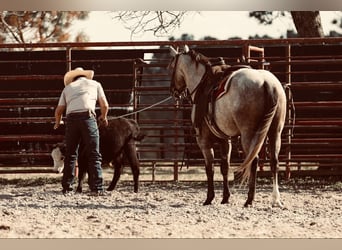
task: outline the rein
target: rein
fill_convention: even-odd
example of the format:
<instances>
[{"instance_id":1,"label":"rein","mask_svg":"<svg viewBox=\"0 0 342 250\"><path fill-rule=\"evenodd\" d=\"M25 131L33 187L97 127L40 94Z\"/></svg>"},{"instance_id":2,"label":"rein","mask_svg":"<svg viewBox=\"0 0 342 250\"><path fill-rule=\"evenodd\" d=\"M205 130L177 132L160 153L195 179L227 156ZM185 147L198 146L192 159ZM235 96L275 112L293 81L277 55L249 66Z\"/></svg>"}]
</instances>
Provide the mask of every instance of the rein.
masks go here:
<instances>
[{"instance_id":1,"label":"rein","mask_svg":"<svg viewBox=\"0 0 342 250\"><path fill-rule=\"evenodd\" d=\"M190 92L187 86L184 90L180 91L177 90L177 97L173 88L173 92L172 89L175 85L175 76L177 68L179 57L179 56L183 54L188 54L186 53L180 53L175 56L175 64L172 75L171 81L170 92L172 93L173 97L177 99L181 99L183 97L189 99L191 104L193 104L193 99L192 101L191 96L195 93L205 80L208 74L208 66L211 66L208 64L206 64L200 61L195 61L201 63L204 67L205 65L206 70L202 77L200 81L194 89ZM190 96L190 98L188 98L186 97Z\"/></svg>"},{"instance_id":2,"label":"rein","mask_svg":"<svg viewBox=\"0 0 342 250\"><path fill-rule=\"evenodd\" d=\"M205 68L205 72L201 78L201 79L194 89L190 92L187 86L185 89L180 92L177 89L178 99L182 98L182 96L186 97L190 96L190 98L187 98L190 102L192 105L198 103L205 101L206 100L201 100L201 95L198 95L198 90L200 90L200 92L204 92L205 86L204 84L209 76L210 72L211 74L210 67L212 66L209 61L204 61L200 59L194 58L193 58L191 54L190 57L198 63L202 64ZM230 137L224 134L218 127L215 121L214 120L209 118L207 112L207 114L203 116L204 121L207 125L213 134L219 138L224 139L230 139ZM179 56L182 54L187 54L185 53L181 53L176 55L175 60L175 64L173 72L172 77L171 89L174 90L175 82L175 75L176 73ZM195 118L194 123L195 127L200 127L199 123L203 122L199 120L197 112L195 110ZM175 92L176 91L173 91L173 95L176 99L177 98ZM195 95L193 99L191 98L194 93Z\"/></svg>"},{"instance_id":3,"label":"rein","mask_svg":"<svg viewBox=\"0 0 342 250\"><path fill-rule=\"evenodd\" d=\"M149 106L139 110L129 113L119 116L115 117L116 118L120 118L128 116L142 112L149 109L153 108L153 107L165 102L172 98L171 96L168 97L160 101Z\"/></svg>"},{"instance_id":4,"label":"rein","mask_svg":"<svg viewBox=\"0 0 342 250\"><path fill-rule=\"evenodd\" d=\"M176 68L177 67L180 54L177 54L175 57L175 64L172 75L171 80L170 92L172 93L172 96L176 98L174 88L175 84L175 80Z\"/></svg>"}]
</instances>

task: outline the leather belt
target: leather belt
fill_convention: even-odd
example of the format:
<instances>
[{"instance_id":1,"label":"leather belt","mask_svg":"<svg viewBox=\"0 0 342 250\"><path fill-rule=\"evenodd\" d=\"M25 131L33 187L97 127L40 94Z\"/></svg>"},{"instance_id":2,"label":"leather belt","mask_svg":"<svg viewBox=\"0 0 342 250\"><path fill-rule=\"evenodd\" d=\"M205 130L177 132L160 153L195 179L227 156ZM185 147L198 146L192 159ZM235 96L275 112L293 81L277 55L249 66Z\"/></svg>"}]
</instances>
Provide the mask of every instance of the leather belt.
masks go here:
<instances>
[{"instance_id":1,"label":"leather belt","mask_svg":"<svg viewBox=\"0 0 342 250\"><path fill-rule=\"evenodd\" d=\"M71 118L84 117L90 117L95 116L93 117L97 116L92 112L94 111L89 110L88 111L78 112L74 112L67 115L67 118Z\"/></svg>"}]
</instances>

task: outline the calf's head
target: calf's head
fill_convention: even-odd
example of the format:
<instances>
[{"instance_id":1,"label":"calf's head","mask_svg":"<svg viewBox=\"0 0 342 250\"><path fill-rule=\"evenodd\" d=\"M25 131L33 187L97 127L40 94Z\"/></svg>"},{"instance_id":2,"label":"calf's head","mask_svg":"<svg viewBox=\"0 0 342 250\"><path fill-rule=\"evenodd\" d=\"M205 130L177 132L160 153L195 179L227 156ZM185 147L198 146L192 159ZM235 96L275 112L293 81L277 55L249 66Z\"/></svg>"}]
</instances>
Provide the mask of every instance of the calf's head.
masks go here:
<instances>
[{"instance_id":1,"label":"calf's head","mask_svg":"<svg viewBox=\"0 0 342 250\"><path fill-rule=\"evenodd\" d=\"M59 173L60 173L63 171L64 165L64 161L65 155L64 157L65 151L65 145L60 143L55 145L51 153L51 156L53 160L54 166L53 165L53 170Z\"/></svg>"}]
</instances>

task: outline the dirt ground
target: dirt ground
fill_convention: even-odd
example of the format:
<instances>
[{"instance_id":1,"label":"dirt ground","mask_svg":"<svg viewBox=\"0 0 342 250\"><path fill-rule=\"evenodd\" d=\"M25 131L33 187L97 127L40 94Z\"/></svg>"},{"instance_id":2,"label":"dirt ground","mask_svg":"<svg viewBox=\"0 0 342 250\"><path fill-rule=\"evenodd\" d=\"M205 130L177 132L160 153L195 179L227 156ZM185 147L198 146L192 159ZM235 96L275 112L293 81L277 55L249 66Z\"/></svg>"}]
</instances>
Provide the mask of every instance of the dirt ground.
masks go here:
<instances>
[{"instance_id":1,"label":"dirt ground","mask_svg":"<svg viewBox=\"0 0 342 250\"><path fill-rule=\"evenodd\" d=\"M270 180L258 179L256 199L252 208L242 208L247 195L247 189L236 184L230 183L231 194L230 203L225 205L220 204L222 196L222 189L220 181L215 182L216 196L212 205L206 206L202 205L206 195L206 181L159 181L155 182L147 181L141 182L139 194L133 193L133 186L129 176L120 180L116 190L102 197L92 197L88 195L87 184L84 193L67 196L62 195L60 182L61 176L56 174L50 175L37 176L27 175L27 178L9 177L5 175L0 178L0 238L141 238L153 239L178 238L196 239L219 238L307 238L329 239L342 237L342 180L316 180L308 178L293 179L288 182L280 181L280 188L281 195L285 208L271 207L271 198L272 186ZM107 187L112 176L105 176Z\"/></svg>"}]
</instances>

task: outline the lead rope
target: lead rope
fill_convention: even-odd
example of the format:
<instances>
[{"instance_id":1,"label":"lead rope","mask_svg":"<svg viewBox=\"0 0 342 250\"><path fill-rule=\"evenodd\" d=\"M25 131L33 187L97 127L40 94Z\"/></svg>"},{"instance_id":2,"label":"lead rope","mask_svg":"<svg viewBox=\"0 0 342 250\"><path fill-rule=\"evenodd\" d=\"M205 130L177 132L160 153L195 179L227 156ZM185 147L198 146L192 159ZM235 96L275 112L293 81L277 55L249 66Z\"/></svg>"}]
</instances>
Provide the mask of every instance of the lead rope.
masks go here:
<instances>
[{"instance_id":1,"label":"lead rope","mask_svg":"<svg viewBox=\"0 0 342 250\"><path fill-rule=\"evenodd\" d=\"M186 166L188 170L189 168L189 167L191 148L193 148L194 144L191 139L194 137L196 137L196 133L194 133L194 129L193 126L191 126L189 132L190 133L186 135L189 136L191 141L189 147L190 149L187 155L187 160L186 157L186 146L184 147L182 160L180 168L180 172L181 171L186 161ZM190 103L188 104L193 104L191 97L191 96L188 89L187 88L187 93L184 100L188 101ZM177 113L179 109L179 103L177 103Z\"/></svg>"},{"instance_id":2,"label":"lead rope","mask_svg":"<svg viewBox=\"0 0 342 250\"><path fill-rule=\"evenodd\" d=\"M168 97L156 103L142 109L129 113L119 116L115 117L117 118L120 118L128 116L139 113L154 107L163 103L167 101L173 97L171 96Z\"/></svg>"},{"instance_id":3,"label":"lead rope","mask_svg":"<svg viewBox=\"0 0 342 250\"><path fill-rule=\"evenodd\" d=\"M114 118L120 118L128 116L142 112L151 108L158 105L163 103L167 101L171 98L173 97L171 96L168 97L156 103L142 109L129 113L116 117ZM185 160L185 151L184 149L182 162L181 164L180 169L181 170L184 164ZM190 133L192 133L192 129L191 128ZM175 105L178 107L179 104ZM189 167L188 165L187 163L187 167Z\"/></svg>"},{"instance_id":4,"label":"lead rope","mask_svg":"<svg viewBox=\"0 0 342 250\"><path fill-rule=\"evenodd\" d=\"M290 105L289 109L290 108L292 112L291 113L292 117L290 117L292 125L291 130L291 137L295 136L294 135L294 132L296 120L296 109L294 104L294 100L291 88L290 89L291 84L285 84L284 87L286 91L286 88L289 92L290 98L289 102L290 100Z\"/></svg>"}]
</instances>

